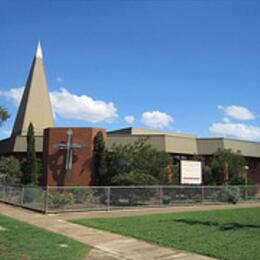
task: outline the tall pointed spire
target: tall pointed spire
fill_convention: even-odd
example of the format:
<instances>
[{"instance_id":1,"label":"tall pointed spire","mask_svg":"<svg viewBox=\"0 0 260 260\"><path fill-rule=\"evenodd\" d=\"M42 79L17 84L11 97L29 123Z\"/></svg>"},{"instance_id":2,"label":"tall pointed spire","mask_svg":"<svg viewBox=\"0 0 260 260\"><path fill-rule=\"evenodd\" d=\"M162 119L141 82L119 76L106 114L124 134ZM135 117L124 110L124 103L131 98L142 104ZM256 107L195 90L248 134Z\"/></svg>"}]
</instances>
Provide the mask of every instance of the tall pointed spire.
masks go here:
<instances>
[{"instance_id":1,"label":"tall pointed spire","mask_svg":"<svg viewBox=\"0 0 260 260\"><path fill-rule=\"evenodd\" d=\"M38 58L42 59L43 57L41 46L40 42L39 40L37 47L35 57Z\"/></svg>"},{"instance_id":2,"label":"tall pointed spire","mask_svg":"<svg viewBox=\"0 0 260 260\"><path fill-rule=\"evenodd\" d=\"M22 99L20 104L15 122L13 129L12 135L26 135L28 127L31 121L35 130L35 135L42 135L44 128L53 127L54 123L53 114L48 91L47 83L44 70L43 62L43 58L41 46L39 41L37 48L35 56L32 63L29 75L27 80Z\"/></svg>"}]
</instances>

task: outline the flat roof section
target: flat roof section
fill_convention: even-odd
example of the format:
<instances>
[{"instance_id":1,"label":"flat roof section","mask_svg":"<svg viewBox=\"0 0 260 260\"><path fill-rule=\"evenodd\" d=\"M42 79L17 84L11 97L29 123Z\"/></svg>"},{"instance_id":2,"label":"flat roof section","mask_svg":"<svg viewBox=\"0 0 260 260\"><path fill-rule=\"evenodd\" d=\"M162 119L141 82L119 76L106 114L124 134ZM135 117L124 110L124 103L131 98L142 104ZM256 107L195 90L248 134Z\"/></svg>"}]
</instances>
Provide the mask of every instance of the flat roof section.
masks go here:
<instances>
[{"instance_id":1,"label":"flat roof section","mask_svg":"<svg viewBox=\"0 0 260 260\"><path fill-rule=\"evenodd\" d=\"M142 128L128 127L130 128L125 128L112 131L110 131L107 133L112 135L117 134L122 134L141 135L165 135L181 137L192 138L196 138L196 135L180 133L175 132L171 131L163 131L150 129Z\"/></svg>"},{"instance_id":2,"label":"flat roof section","mask_svg":"<svg viewBox=\"0 0 260 260\"><path fill-rule=\"evenodd\" d=\"M108 147L113 143L125 144L136 140L140 137L149 137L148 143L157 149L165 151L169 153L181 154L196 155L211 155L219 149L230 149L235 152L240 151L243 156L248 157L260 158L260 143L251 141L230 139L226 138L198 138L194 135L160 131L148 129L137 128L133 128L129 127L131 128L126 128L108 132L108 138L107 143Z\"/></svg>"},{"instance_id":3,"label":"flat roof section","mask_svg":"<svg viewBox=\"0 0 260 260\"><path fill-rule=\"evenodd\" d=\"M114 143L121 144L125 144L133 142L137 140L141 137L148 137L148 143L152 145L156 149L170 153L187 154L187 155L194 154L198 154L197 148L196 137L195 135L181 134L173 132L167 132L147 129L137 128L126 128L122 129L108 132L107 145L109 148Z\"/></svg>"}]
</instances>

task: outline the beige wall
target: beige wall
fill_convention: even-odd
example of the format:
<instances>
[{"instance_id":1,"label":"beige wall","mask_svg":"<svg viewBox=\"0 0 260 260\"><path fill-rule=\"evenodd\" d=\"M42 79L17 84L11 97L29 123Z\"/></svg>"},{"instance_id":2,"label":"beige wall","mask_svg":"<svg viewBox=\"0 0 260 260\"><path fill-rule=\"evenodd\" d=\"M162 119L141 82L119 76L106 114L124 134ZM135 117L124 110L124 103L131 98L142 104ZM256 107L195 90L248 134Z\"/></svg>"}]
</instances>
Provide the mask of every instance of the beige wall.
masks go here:
<instances>
[{"instance_id":1,"label":"beige wall","mask_svg":"<svg viewBox=\"0 0 260 260\"><path fill-rule=\"evenodd\" d=\"M189 135L176 135L161 134L161 135L156 132L156 134L143 134L138 135L136 130L134 136L131 130L128 129L123 131L116 131L109 134L108 132L106 145L109 149L113 143L122 144L122 145L136 141L141 137L148 137L147 143L152 145L155 148L159 150L168 152L169 153L189 155L211 155L219 149L231 149L234 151L240 151L243 156L249 157L260 158L260 143L254 142L235 140L219 138L197 138L193 136ZM11 138L4 140L0 141L0 154L10 153L15 152L26 152L26 136L17 136L15 139ZM43 136L36 136L36 152L42 152L43 146Z\"/></svg>"},{"instance_id":2,"label":"beige wall","mask_svg":"<svg viewBox=\"0 0 260 260\"><path fill-rule=\"evenodd\" d=\"M166 135L165 137L166 143L166 152L170 153L185 154L193 155L198 153L197 148L197 143L195 138L188 138L184 137L170 136Z\"/></svg>"},{"instance_id":3,"label":"beige wall","mask_svg":"<svg viewBox=\"0 0 260 260\"><path fill-rule=\"evenodd\" d=\"M228 139L220 138L212 139L200 138L202 139L197 139L198 149L198 153L201 155L210 155L217 151L219 148L222 149L230 149L235 152L240 151L243 156L250 157L260 157L260 143L247 141L237 140Z\"/></svg>"},{"instance_id":4,"label":"beige wall","mask_svg":"<svg viewBox=\"0 0 260 260\"><path fill-rule=\"evenodd\" d=\"M135 141L136 141L141 137L146 137L144 136L134 136L128 135L124 136L120 135L108 135L106 145L106 147L110 148L113 144L113 143L125 145L125 144L132 143ZM148 136L148 138L147 143L151 145L155 148L159 150L164 151L166 150L165 144L165 140L164 136Z\"/></svg>"},{"instance_id":5,"label":"beige wall","mask_svg":"<svg viewBox=\"0 0 260 260\"><path fill-rule=\"evenodd\" d=\"M27 145L26 136L17 136L15 141L14 148L14 152L26 152L27 148ZM35 139L35 146L36 152L42 152L43 150L43 136L36 136Z\"/></svg>"},{"instance_id":6,"label":"beige wall","mask_svg":"<svg viewBox=\"0 0 260 260\"><path fill-rule=\"evenodd\" d=\"M138 140L138 138L143 137L148 137L148 143L152 145L154 148L171 153L188 154L190 155L197 154L197 149L196 136L193 135L183 134L172 132L164 132L156 130L137 128L128 128L109 132L108 135L107 146L110 147L112 143L117 143L124 144Z\"/></svg>"},{"instance_id":7,"label":"beige wall","mask_svg":"<svg viewBox=\"0 0 260 260\"><path fill-rule=\"evenodd\" d=\"M26 153L27 149L27 143L26 136L15 136L17 137L13 137L3 140L0 141L0 155L15 153ZM43 150L43 136L36 136L35 139L35 146L36 152L42 152Z\"/></svg>"},{"instance_id":8,"label":"beige wall","mask_svg":"<svg viewBox=\"0 0 260 260\"><path fill-rule=\"evenodd\" d=\"M197 148L196 139L194 138L179 137L163 135L145 135L113 134L108 134L107 143L107 147L112 147L110 146L114 143L121 144L125 144L133 142L138 140L139 138L144 137L148 137L147 143L151 144L153 147L159 150L168 152L169 153L193 154L197 154Z\"/></svg>"},{"instance_id":9,"label":"beige wall","mask_svg":"<svg viewBox=\"0 0 260 260\"><path fill-rule=\"evenodd\" d=\"M29 124L32 122L36 134L42 135L44 128L53 127L54 123L53 114L48 91L47 83L44 70L43 63L42 59L35 58L31 67L30 73L28 77L26 85L20 105L17 114L13 129L12 136L19 135L26 135L27 133Z\"/></svg>"},{"instance_id":10,"label":"beige wall","mask_svg":"<svg viewBox=\"0 0 260 260\"><path fill-rule=\"evenodd\" d=\"M171 133L147 129L135 128L129 128L110 132L108 134L107 146L110 147L113 143L117 143L124 144L138 140L138 138L143 137L149 137L149 143L154 147L159 150L165 151L169 153L193 155L211 155L219 149L231 149L235 152L239 150L243 156L260 158L260 143L255 142L235 140L220 138L197 138L193 135L188 135L171 132Z\"/></svg>"},{"instance_id":11,"label":"beige wall","mask_svg":"<svg viewBox=\"0 0 260 260\"><path fill-rule=\"evenodd\" d=\"M242 155L249 157L260 157L260 143L244 141L236 140L232 140L224 139L224 148L228 149L232 149L234 151L240 151Z\"/></svg>"},{"instance_id":12,"label":"beige wall","mask_svg":"<svg viewBox=\"0 0 260 260\"><path fill-rule=\"evenodd\" d=\"M221 149L225 148L224 147L223 139L197 139L198 154L201 155L210 155L217 151L219 148Z\"/></svg>"}]
</instances>

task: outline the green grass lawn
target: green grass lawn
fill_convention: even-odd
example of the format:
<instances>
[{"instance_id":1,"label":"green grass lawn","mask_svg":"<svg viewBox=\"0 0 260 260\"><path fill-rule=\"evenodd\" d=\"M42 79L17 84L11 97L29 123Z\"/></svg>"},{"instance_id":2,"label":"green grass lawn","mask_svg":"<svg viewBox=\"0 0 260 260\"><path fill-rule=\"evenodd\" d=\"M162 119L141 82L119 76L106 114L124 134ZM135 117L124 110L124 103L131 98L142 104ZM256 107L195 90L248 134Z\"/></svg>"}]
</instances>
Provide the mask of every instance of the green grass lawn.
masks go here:
<instances>
[{"instance_id":1,"label":"green grass lawn","mask_svg":"<svg viewBox=\"0 0 260 260\"><path fill-rule=\"evenodd\" d=\"M61 235L46 231L42 229L38 228L26 223L22 222L0 215L0 259L7 260L44 260L53 259L72 260L85 259L86 255L91 248L78 242Z\"/></svg>"},{"instance_id":2,"label":"green grass lawn","mask_svg":"<svg viewBox=\"0 0 260 260\"><path fill-rule=\"evenodd\" d=\"M152 215L112 218L80 219L72 222L96 228L107 230L129 236L156 243L163 245L168 246L215 257L222 259L236 259L247 260L260 259L260 208L249 208L245 209L232 209L209 211L205 211L178 213L172 213Z\"/></svg>"}]
</instances>

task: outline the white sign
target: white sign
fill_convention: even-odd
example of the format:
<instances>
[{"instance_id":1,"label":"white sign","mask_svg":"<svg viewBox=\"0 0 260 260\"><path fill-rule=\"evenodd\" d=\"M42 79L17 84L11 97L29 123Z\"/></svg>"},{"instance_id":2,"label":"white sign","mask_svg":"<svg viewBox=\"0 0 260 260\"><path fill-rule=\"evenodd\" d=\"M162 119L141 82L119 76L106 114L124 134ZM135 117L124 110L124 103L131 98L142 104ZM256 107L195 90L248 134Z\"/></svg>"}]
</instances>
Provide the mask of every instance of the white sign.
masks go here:
<instances>
[{"instance_id":1,"label":"white sign","mask_svg":"<svg viewBox=\"0 0 260 260\"><path fill-rule=\"evenodd\" d=\"M202 182L202 165L200 161L195 161L181 160L181 184L201 184Z\"/></svg>"}]
</instances>

